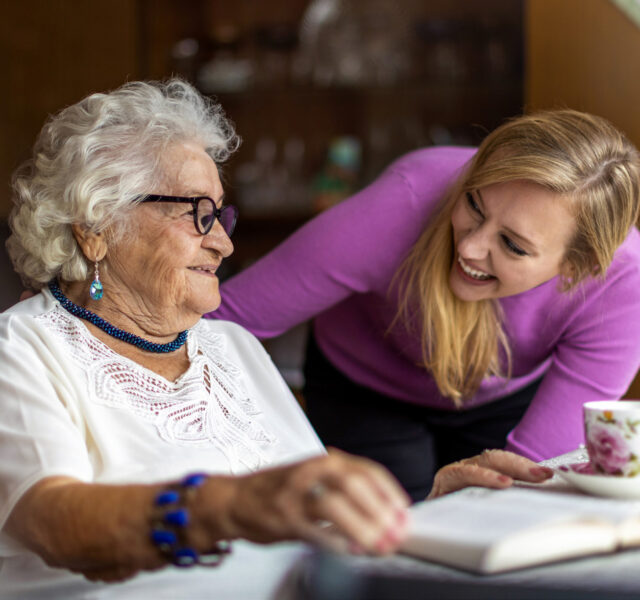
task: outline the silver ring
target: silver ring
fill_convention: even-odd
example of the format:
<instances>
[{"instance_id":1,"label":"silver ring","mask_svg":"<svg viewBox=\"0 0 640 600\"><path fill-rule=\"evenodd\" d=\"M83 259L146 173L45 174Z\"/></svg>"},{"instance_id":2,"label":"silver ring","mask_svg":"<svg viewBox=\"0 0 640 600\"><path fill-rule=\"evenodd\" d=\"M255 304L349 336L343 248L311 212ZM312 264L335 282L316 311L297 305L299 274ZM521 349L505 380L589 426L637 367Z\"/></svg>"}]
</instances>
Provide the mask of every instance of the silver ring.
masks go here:
<instances>
[{"instance_id":1,"label":"silver ring","mask_svg":"<svg viewBox=\"0 0 640 600\"><path fill-rule=\"evenodd\" d=\"M325 485L319 482L317 482L310 487L307 492L307 497L312 500L316 501L322 498L326 493L327 489Z\"/></svg>"}]
</instances>

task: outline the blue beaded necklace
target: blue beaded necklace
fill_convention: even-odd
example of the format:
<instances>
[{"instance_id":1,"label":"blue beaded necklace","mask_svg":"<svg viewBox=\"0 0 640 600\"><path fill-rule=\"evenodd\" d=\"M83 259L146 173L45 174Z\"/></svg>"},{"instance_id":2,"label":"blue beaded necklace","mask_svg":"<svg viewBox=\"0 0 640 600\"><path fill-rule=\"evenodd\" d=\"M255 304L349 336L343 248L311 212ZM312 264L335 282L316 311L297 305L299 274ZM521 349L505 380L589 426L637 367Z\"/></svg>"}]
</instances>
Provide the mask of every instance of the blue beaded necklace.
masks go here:
<instances>
[{"instance_id":1,"label":"blue beaded necklace","mask_svg":"<svg viewBox=\"0 0 640 600\"><path fill-rule=\"evenodd\" d=\"M175 351L185 343L187 338L188 330L185 330L179 333L175 340L171 342L163 344L159 344L151 342L133 334L125 331L114 326L86 308L79 306L68 299L61 290L56 280L53 280L47 284L52 294L68 312L80 318L88 321L109 335L115 338L150 352L161 353L167 353Z\"/></svg>"}]
</instances>

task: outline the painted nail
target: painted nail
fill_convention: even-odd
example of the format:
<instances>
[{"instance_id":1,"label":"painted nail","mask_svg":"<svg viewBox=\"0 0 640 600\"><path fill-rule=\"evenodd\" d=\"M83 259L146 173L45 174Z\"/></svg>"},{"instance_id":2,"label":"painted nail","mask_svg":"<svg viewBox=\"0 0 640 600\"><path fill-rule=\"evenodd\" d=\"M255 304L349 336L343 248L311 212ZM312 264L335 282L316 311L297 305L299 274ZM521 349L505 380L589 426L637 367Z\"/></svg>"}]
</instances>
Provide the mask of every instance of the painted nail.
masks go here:
<instances>
[{"instance_id":1,"label":"painted nail","mask_svg":"<svg viewBox=\"0 0 640 600\"><path fill-rule=\"evenodd\" d=\"M395 529L397 528L392 528L386 531L385 537L391 544L395 544L399 542L401 538L399 532Z\"/></svg>"},{"instance_id":2,"label":"painted nail","mask_svg":"<svg viewBox=\"0 0 640 600\"><path fill-rule=\"evenodd\" d=\"M348 549L350 553L356 555L360 555L364 554L364 551L362 547L358 544L354 542L350 542L348 546Z\"/></svg>"},{"instance_id":3,"label":"painted nail","mask_svg":"<svg viewBox=\"0 0 640 600\"><path fill-rule=\"evenodd\" d=\"M512 480L509 476L503 475L499 475L498 478L499 481L505 483L511 482Z\"/></svg>"},{"instance_id":4,"label":"painted nail","mask_svg":"<svg viewBox=\"0 0 640 600\"><path fill-rule=\"evenodd\" d=\"M529 470L531 474L537 477L543 477L547 478L552 476L553 474L553 470L546 467L533 467Z\"/></svg>"}]
</instances>

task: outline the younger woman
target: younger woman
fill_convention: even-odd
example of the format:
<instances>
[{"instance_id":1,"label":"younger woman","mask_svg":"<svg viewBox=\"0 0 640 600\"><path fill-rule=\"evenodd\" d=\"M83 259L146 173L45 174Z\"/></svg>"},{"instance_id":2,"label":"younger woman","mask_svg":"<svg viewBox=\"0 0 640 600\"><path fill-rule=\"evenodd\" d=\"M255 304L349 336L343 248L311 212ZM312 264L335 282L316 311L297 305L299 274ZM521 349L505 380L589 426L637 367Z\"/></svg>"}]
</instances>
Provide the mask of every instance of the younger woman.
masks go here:
<instances>
[{"instance_id":1,"label":"younger woman","mask_svg":"<svg viewBox=\"0 0 640 600\"><path fill-rule=\"evenodd\" d=\"M209 316L236 321L262 338L275 336L308 319L313 319L313 335L308 348L304 393L309 418L324 443L385 463L416 500L427 495L436 468L487 448L505 447L538 461L571 450L583 440L581 406L588 400L621 398L640 366L640 239L637 229L640 166L637 150L612 125L600 118L569 109L516 118L497 129L477 148L432 148L416 151L396 161L374 183L350 199L318 216L266 257L222 286L222 308Z\"/></svg>"}]
</instances>

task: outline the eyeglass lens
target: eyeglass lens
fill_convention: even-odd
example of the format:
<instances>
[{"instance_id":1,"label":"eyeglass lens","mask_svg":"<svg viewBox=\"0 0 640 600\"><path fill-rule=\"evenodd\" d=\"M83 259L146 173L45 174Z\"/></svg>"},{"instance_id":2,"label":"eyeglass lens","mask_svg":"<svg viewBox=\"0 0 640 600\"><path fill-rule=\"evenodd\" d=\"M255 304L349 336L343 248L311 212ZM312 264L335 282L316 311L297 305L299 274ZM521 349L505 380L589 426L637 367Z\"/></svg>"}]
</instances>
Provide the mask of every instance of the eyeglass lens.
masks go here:
<instances>
[{"instance_id":1,"label":"eyeglass lens","mask_svg":"<svg viewBox=\"0 0 640 600\"><path fill-rule=\"evenodd\" d=\"M202 235L208 233L212 228L216 218L216 212L218 213L218 217L225 232L230 236L233 232L235 225L236 218L235 211L229 206L224 206L220 211L216 211L216 207L212 200L208 198L202 198L198 200L197 209L197 222L199 231Z\"/></svg>"}]
</instances>

